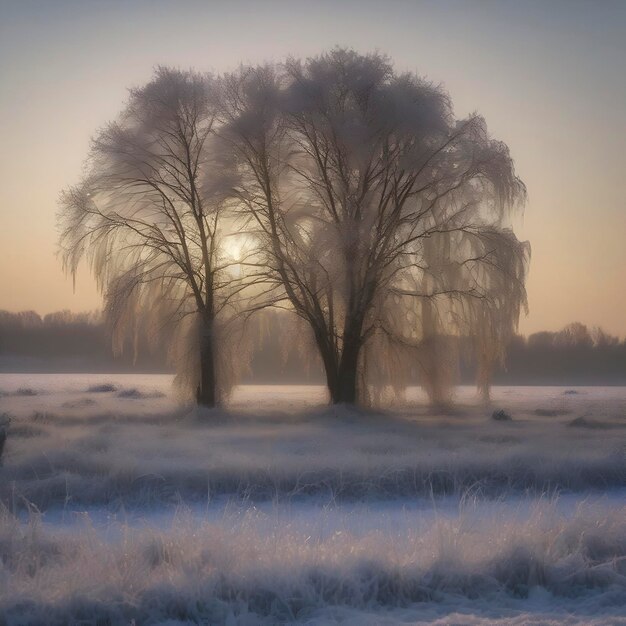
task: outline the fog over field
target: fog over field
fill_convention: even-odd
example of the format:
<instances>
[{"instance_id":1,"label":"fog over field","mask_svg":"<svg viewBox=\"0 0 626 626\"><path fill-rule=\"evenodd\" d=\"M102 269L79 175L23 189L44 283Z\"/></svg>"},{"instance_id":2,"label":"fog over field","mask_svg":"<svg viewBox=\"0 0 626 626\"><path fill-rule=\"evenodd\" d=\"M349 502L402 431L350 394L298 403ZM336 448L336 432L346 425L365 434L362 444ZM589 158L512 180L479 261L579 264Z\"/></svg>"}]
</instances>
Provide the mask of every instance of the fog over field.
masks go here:
<instances>
[{"instance_id":1,"label":"fog over field","mask_svg":"<svg viewBox=\"0 0 626 626\"><path fill-rule=\"evenodd\" d=\"M0 358L0 626L254 626L259 625L626 626L626 214L624 201L626 82L626 2L622 0L364 0L169 1L0 0Z\"/></svg>"},{"instance_id":2,"label":"fog over field","mask_svg":"<svg viewBox=\"0 0 626 626\"><path fill-rule=\"evenodd\" d=\"M428 408L420 389L409 389L406 399L384 413L326 406L323 387L242 386L236 389L227 411L181 406L171 392L171 375L11 375L0 375L1 411L11 418L1 472L0 605L6 624L126 623L147 624L270 623L623 624L626 598L626 388L494 387L491 408L478 403L473 387L457 390L456 408L441 413ZM493 410L503 408L512 420L492 420Z\"/></svg>"}]
</instances>

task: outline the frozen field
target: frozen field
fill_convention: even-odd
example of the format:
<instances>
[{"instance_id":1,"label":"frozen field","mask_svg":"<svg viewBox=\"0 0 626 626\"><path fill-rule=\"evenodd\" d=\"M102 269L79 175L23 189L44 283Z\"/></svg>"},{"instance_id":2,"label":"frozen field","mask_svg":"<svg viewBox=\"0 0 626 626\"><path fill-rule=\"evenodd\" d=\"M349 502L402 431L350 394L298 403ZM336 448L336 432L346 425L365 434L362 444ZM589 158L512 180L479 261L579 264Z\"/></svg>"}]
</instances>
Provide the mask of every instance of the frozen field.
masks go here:
<instances>
[{"instance_id":1,"label":"frozen field","mask_svg":"<svg viewBox=\"0 0 626 626\"><path fill-rule=\"evenodd\" d=\"M458 390L455 410L437 414L428 409L419 390L411 390L405 402L382 414L326 407L322 387L241 387L234 395L227 411L200 411L180 406L170 394L171 377L156 375L0 375L0 412L12 417L0 474L0 624L236 624L281 623L412 624L626 624L626 388L495 387L492 408L481 407L472 387ZM514 418L509 423L490 420L493 409L504 409Z\"/></svg>"}]
</instances>

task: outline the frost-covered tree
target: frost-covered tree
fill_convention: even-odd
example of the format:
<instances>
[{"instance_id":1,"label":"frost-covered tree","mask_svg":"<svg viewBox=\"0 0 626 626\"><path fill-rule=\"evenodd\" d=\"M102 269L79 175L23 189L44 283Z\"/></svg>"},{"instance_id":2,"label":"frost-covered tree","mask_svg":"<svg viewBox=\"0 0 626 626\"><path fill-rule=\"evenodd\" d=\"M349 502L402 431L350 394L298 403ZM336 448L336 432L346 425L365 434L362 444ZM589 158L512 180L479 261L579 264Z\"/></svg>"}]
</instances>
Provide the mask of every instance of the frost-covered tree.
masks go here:
<instances>
[{"instance_id":1,"label":"frost-covered tree","mask_svg":"<svg viewBox=\"0 0 626 626\"><path fill-rule=\"evenodd\" d=\"M94 140L84 182L62 194L61 241L65 267L72 272L87 257L105 295L106 314L119 347L139 330L168 343L182 379L195 390L198 401L212 407L229 385L232 369L245 363L242 353L232 360L229 349L238 317L233 315L247 291L245 311L274 305L292 310L311 332L299 336L299 343L319 351L332 402L369 402L402 390L417 362L426 388L434 402L444 402L455 370L454 335L472 336L479 359L479 387L487 394L490 372L525 303L524 281L529 248L516 238L507 221L510 211L521 206L525 192L505 145L490 138L480 115L457 121L445 90L413 75L395 73L385 57L338 49L305 62L292 59L282 65L242 68L217 80L196 74L161 68L147 86L134 90L118 121L106 127ZM245 258L227 260L227 241L243 234L247 239Z\"/></svg>"},{"instance_id":2,"label":"frost-covered tree","mask_svg":"<svg viewBox=\"0 0 626 626\"><path fill-rule=\"evenodd\" d=\"M518 241L506 220L511 210L521 206L526 190L516 174L506 145L489 137L484 119L476 114L458 121L454 116L449 96L442 88L411 74L397 74L384 56L337 49L304 62L292 58L283 66L244 67L223 79L220 113L223 121L221 136L236 158L239 180L234 193L241 212L249 216L250 232L258 244L258 262L266 268L261 306L287 304L309 328L324 366L332 403L370 401L387 388L401 390L414 359L421 360L425 385L434 401L443 401L449 377L442 362L449 358L442 338L460 334L473 336L481 348L480 386L487 384L490 365L501 353L504 337L513 332L525 300L524 279L529 246Z\"/></svg>"},{"instance_id":3,"label":"frost-covered tree","mask_svg":"<svg viewBox=\"0 0 626 626\"><path fill-rule=\"evenodd\" d=\"M86 257L104 294L106 318L112 325L116 347L120 348L131 334L146 333L156 341L167 341L171 358L177 365L179 383L195 393L198 403L213 407L230 385L234 363L228 357L231 311L239 287L234 283L224 245L228 222L224 207L225 190L230 185L224 173L229 170L211 147L216 116L213 79L193 72L159 68L150 83L131 91L129 101L117 121L108 125L94 138L83 182L62 193L60 216L62 257L66 268L73 273Z\"/></svg>"}]
</instances>

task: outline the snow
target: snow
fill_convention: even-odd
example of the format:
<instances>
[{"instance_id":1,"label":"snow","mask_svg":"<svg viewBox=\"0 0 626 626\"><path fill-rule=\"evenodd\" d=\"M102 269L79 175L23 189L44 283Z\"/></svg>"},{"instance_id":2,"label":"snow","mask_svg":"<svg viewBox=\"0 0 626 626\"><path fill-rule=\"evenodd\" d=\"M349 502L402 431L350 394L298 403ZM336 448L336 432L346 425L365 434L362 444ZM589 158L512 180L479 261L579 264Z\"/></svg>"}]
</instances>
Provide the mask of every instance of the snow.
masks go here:
<instances>
[{"instance_id":1,"label":"snow","mask_svg":"<svg viewBox=\"0 0 626 626\"><path fill-rule=\"evenodd\" d=\"M204 411L181 406L171 394L170 375L0 375L0 412L12 416L0 477L0 624L112 623L173 624L341 623L350 624L626 624L626 388L501 387L493 389L493 407L480 406L472 388L458 389L455 411L432 412L418 389L410 389L406 400L383 414L326 405L322 387L247 386L236 390L227 410ZM512 422L494 422L489 416L497 408L512 414ZM115 391L88 392L89 387L111 384Z\"/></svg>"}]
</instances>

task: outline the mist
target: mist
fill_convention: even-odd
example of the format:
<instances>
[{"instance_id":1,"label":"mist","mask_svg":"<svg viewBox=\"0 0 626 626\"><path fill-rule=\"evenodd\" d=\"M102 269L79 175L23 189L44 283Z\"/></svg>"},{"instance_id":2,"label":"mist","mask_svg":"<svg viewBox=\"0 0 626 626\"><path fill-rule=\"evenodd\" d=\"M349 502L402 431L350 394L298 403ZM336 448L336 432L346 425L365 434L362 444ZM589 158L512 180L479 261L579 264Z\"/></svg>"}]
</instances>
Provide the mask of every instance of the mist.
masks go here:
<instances>
[{"instance_id":1,"label":"mist","mask_svg":"<svg viewBox=\"0 0 626 626\"><path fill-rule=\"evenodd\" d=\"M217 2L47 3L36 1L0 5L0 111L4 141L0 162L0 626L333 624L626 625L626 303L623 193L624 145L626 12L620 2L359 2Z\"/></svg>"},{"instance_id":2,"label":"mist","mask_svg":"<svg viewBox=\"0 0 626 626\"><path fill-rule=\"evenodd\" d=\"M139 335L136 356L130 344L121 354L114 354L111 334L100 313L73 314L67 311L41 316L33 312L12 313L0 311L0 371L7 373L52 373L80 371L86 373L173 373L163 347L151 345L144 336ZM528 336L514 335L507 346L504 362L495 366L493 378L495 385L534 385L539 386L562 385L626 385L626 342L597 328L590 329L578 323L573 323L558 332L542 331ZM286 314L278 311L265 314L263 328L253 344L248 367L242 378L244 384L323 384L323 368L319 362L293 345L286 349L280 337L287 323ZM477 365L471 342L466 338L456 338L458 361L455 366L457 382L464 385L475 384L477 376ZM410 376L410 384L420 384L420 371L416 362Z\"/></svg>"}]
</instances>

